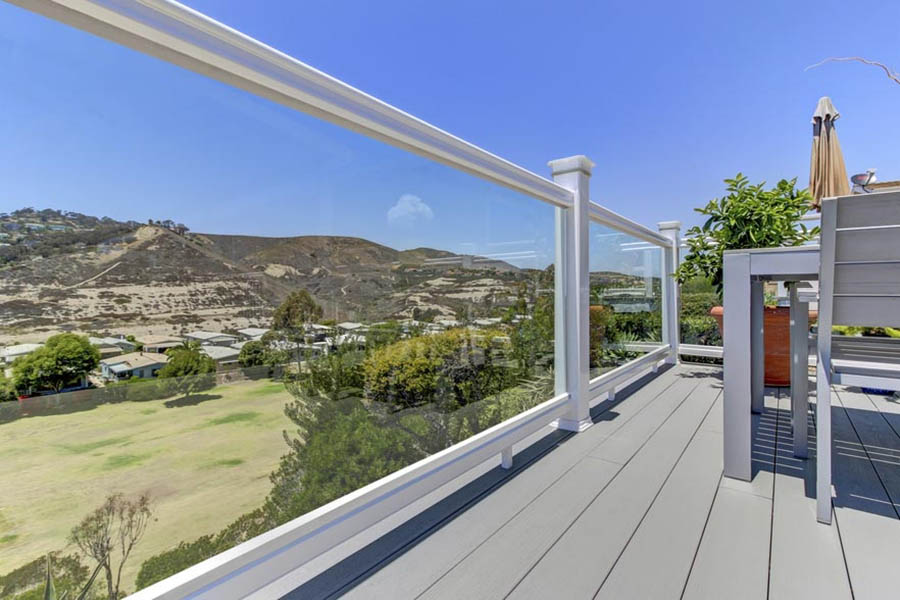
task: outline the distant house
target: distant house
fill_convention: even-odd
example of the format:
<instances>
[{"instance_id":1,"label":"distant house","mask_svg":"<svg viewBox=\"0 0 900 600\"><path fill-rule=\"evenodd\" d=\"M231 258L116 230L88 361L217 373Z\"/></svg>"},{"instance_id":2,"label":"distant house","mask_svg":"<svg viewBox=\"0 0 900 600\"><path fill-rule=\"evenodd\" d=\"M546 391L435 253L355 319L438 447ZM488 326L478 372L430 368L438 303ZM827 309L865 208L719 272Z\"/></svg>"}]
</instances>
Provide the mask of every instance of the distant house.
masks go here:
<instances>
[{"instance_id":1,"label":"distant house","mask_svg":"<svg viewBox=\"0 0 900 600\"><path fill-rule=\"evenodd\" d=\"M246 341L258 341L270 330L267 328L246 328L238 330L238 334Z\"/></svg>"},{"instance_id":2,"label":"distant house","mask_svg":"<svg viewBox=\"0 0 900 600\"><path fill-rule=\"evenodd\" d=\"M70 228L64 225L50 225L49 228L52 231L66 231L70 229Z\"/></svg>"},{"instance_id":3,"label":"distant house","mask_svg":"<svg viewBox=\"0 0 900 600\"><path fill-rule=\"evenodd\" d=\"M25 343L27 344L23 344L8 346L0 349L0 362L10 364L18 358L29 354L42 347L44 344Z\"/></svg>"},{"instance_id":4,"label":"distant house","mask_svg":"<svg viewBox=\"0 0 900 600\"><path fill-rule=\"evenodd\" d=\"M42 224L38 223L26 223L25 226L28 229L34 231L45 230L46 226Z\"/></svg>"},{"instance_id":5,"label":"distant house","mask_svg":"<svg viewBox=\"0 0 900 600\"><path fill-rule=\"evenodd\" d=\"M309 324L306 328L307 333L317 342L323 342L327 335L335 328L324 325L318 324Z\"/></svg>"},{"instance_id":6,"label":"distant house","mask_svg":"<svg viewBox=\"0 0 900 600\"><path fill-rule=\"evenodd\" d=\"M123 355L101 360L100 364L102 377L112 381L128 379L132 377L147 378L156 377L158 372L167 362L168 358L165 354L146 352L135 352Z\"/></svg>"},{"instance_id":7,"label":"distant house","mask_svg":"<svg viewBox=\"0 0 900 600\"><path fill-rule=\"evenodd\" d=\"M358 333L347 333L345 334L341 334L332 340L332 346L336 347L349 345L359 348L364 348L366 345L366 336Z\"/></svg>"},{"instance_id":8,"label":"distant house","mask_svg":"<svg viewBox=\"0 0 900 600\"><path fill-rule=\"evenodd\" d=\"M493 317L491 318L475 319L474 324L480 327L489 327L497 325L501 322L500 318Z\"/></svg>"},{"instance_id":9,"label":"distant house","mask_svg":"<svg viewBox=\"0 0 900 600\"><path fill-rule=\"evenodd\" d=\"M367 329L365 325L361 323L353 322L343 322L337 324L337 328L343 332L347 333L352 332L363 332Z\"/></svg>"},{"instance_id":10,"label":"distant house","mask_svg":"<svg viewBox=\"0 0 900 600\"><path fill-rule=\"evenodd\" d=\"M462 323L456 319L448 317L438 317L434 319L434 323L440 325L444 326L446 328L461 327Z\"/></svg>"},{"instance_id":11,"label":"distant house","mask_svg":"<svg viewBox=\"0 0 900 600\"><path fill-rule=\"evenodd\" d=\"M99 350L102 358L111 357L135 351L137 347L136 344L124 338L110 337L89 337L89 342Z\"/></svg>"},{"instance_id":12,"label":"distant house","mask_svg":"<svg viewBox=\"0 0 900 600\"><path fill-rule=\"evenodd\" d=\"M201 345L200 351L207 356L220 365L227 365L237 363L240 352L237 348L221 346L210 344Z\"/></svg>"},{"instance_id":13,"label":"distant house","mask_svg":"<svg viewBox=\"0 0 900 600\"><path fill-rule=\"evenodd\" d=\"M188 333L184 336L186 340L199 342L204 345L229 346L239 341L238 337L228 334L200 330Z\"/></svg>"},{"instance_id":14,"label":"distant house","mask_svg":"<svg viewBox=\"0 0 900 600\"><path fill-rule=\"evenodd\" d=\"M142 347L143 351L150 353L163 353L167 350L182 345L183 341L181 337L173 336L146 335L135 339Z\"/></svg>"}]
</instances>

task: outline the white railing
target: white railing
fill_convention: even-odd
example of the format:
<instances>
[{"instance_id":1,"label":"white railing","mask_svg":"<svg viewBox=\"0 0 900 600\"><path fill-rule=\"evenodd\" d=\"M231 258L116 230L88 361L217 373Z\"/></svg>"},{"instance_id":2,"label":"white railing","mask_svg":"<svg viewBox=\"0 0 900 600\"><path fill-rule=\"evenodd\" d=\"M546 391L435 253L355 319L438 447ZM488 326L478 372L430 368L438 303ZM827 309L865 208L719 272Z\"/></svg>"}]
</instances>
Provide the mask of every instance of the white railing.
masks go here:
<instances>
[{"instance_id":1,"label":"white railing","mask_svg":"<svg viewBox=\"0 0 900 600\"><path fill-rule=\"evenodd\" d=\"M552 161L553 182L437 128L182 5L170 0L7 0L25 8L263 97L536 198L556 207L556 396L540 405L386 477L134 594L134 600L198 598L220 599L269 597L302 565L431 492L475 466L499 455L502 467L511 467L513 446L553 423L562 430L581 431L591 425L589 407L605 394L611 398L620 387L667 362L675 362L678 354L678 296L672 275L678 263L678 222L661 223L658 233L590 201L588 184L593 164L583 156ZM589 290L588 229L592 220L663 250L663 341L640 358L589 381L588 356Z\"/></svg>"}]
</instances>

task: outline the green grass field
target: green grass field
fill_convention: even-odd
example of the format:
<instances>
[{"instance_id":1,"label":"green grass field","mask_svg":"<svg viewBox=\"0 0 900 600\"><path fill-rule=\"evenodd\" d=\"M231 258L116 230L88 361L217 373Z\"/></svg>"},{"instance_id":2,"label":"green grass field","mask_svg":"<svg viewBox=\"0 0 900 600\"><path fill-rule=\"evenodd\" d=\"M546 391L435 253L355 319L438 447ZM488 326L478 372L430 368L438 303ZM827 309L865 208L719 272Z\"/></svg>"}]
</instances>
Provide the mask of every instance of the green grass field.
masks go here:
<instances>
[{"instance_id":1,"label":"green grass field","mask_svg":"<svg viewBox=\"0 0 900 600\"><path fill-rule=\"evenodd\" d=\"M89 410L67 414L26 418L0 426L0 575L53 550L66 548L69 530L113 492L131 494L150 492L156 518L126 567L123 578L128 591L134 591L134 578L143 560L178 543L219 530L241 514L259 507L270 489L269 475L287 449L281 433L293 425L283 414L284 403L292 398L281 383L264 380L223 385L199 394L197 403L166 404L166 399L103 405Z\"/></svg>"}]
</instances>

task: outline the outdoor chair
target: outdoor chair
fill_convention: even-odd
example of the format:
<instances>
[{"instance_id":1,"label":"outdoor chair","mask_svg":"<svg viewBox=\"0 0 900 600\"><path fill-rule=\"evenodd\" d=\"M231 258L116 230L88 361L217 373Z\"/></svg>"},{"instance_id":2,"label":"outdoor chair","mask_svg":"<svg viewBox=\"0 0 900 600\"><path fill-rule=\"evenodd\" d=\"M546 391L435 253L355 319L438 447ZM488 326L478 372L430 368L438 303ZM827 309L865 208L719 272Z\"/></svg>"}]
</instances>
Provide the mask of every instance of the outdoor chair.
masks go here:
<instances>
[{"instance_id":1,"label":"outdoor chair","mask_svg":"<svg viewBox=\"0 0 900 600\"><path fill-rule=\"evenodd\" d=\"M831 335L832 325L883 327L900 327L900 191L824 199L822 203L820 257L817 356L817 520L830 525L832 516L831 421L831 384L837 384L900 391L900 341L887 338L855 338Z\"/></svg>"}]
</instances>

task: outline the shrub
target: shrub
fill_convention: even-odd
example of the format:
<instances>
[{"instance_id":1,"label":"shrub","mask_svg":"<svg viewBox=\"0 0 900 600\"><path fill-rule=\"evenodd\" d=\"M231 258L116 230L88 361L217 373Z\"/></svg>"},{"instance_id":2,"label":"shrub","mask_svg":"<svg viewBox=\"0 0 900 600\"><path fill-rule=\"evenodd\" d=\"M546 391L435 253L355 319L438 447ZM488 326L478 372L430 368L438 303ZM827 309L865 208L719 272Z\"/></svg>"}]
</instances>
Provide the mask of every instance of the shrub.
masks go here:
<instances>
[{"instance_id":1,"label":"shrub","mask_svg":"<svg viewBox=\"0 0 900 600\"><path fill-rule=\"evenodd\" d=\"M694 316L681 319L681 342L685 344L693 344L714 346L718 346L722 345L722 339L716 321L712 316Z\"/></svg>"},{"instance_id":2,"label":"shrub","mask_svg":"<svg viewBox=\"0 0 900 600\"><path fill-rule=\"evenodd\" d=\"M47 558L51 558L51 574L56 588L60 590L70 590L81 589L88 581L90 574L89 568L83 564L78 554L62 555L60 550L40 557L0 577L0 597L10 600L40 600L44 598L44 588L47 572Z\"/></svg>"},{"instance_id":3,"label":"shrub","mask_svg":"<svg viewBox=\"0 0 900 600\"><path fill-rule=\"evenodd\" d=\"M498 340L505 339L501 331L485 330L475 333L461 329L454 329L439 334L412 338L386 346L372 353L363 364L366 394L371 400L407 407L437 402L450 408L464 405L500 391L511 383L514 373L502 364L510 343Z\"/></svg>"},{"instance_id":4,"label":"shrub","mask_svg":"<svg viewBox=\"0 0 900 600\"><path fill-rule=\"evenodd\" d=\"M267 520L261 508L241 516L217 534L203 536L190 542L181 541L176 547L151 557L143 562L135 580L136 588L142 589L166 578L266 531L275 525Z\"/></svg>"},{"instance_id":5,"label":"shrub","mask_svg":"<svg viewBox=\"0 0 900 600\"><path fill-rule=\"evenodd\" d=\"M692 317L704 317L709 316L710 309L721 304L718 295L714 292L704 292L686 293L682 292L681 299L681 307L680 311L682 319Z\"/></svg>"}]
</instances>

